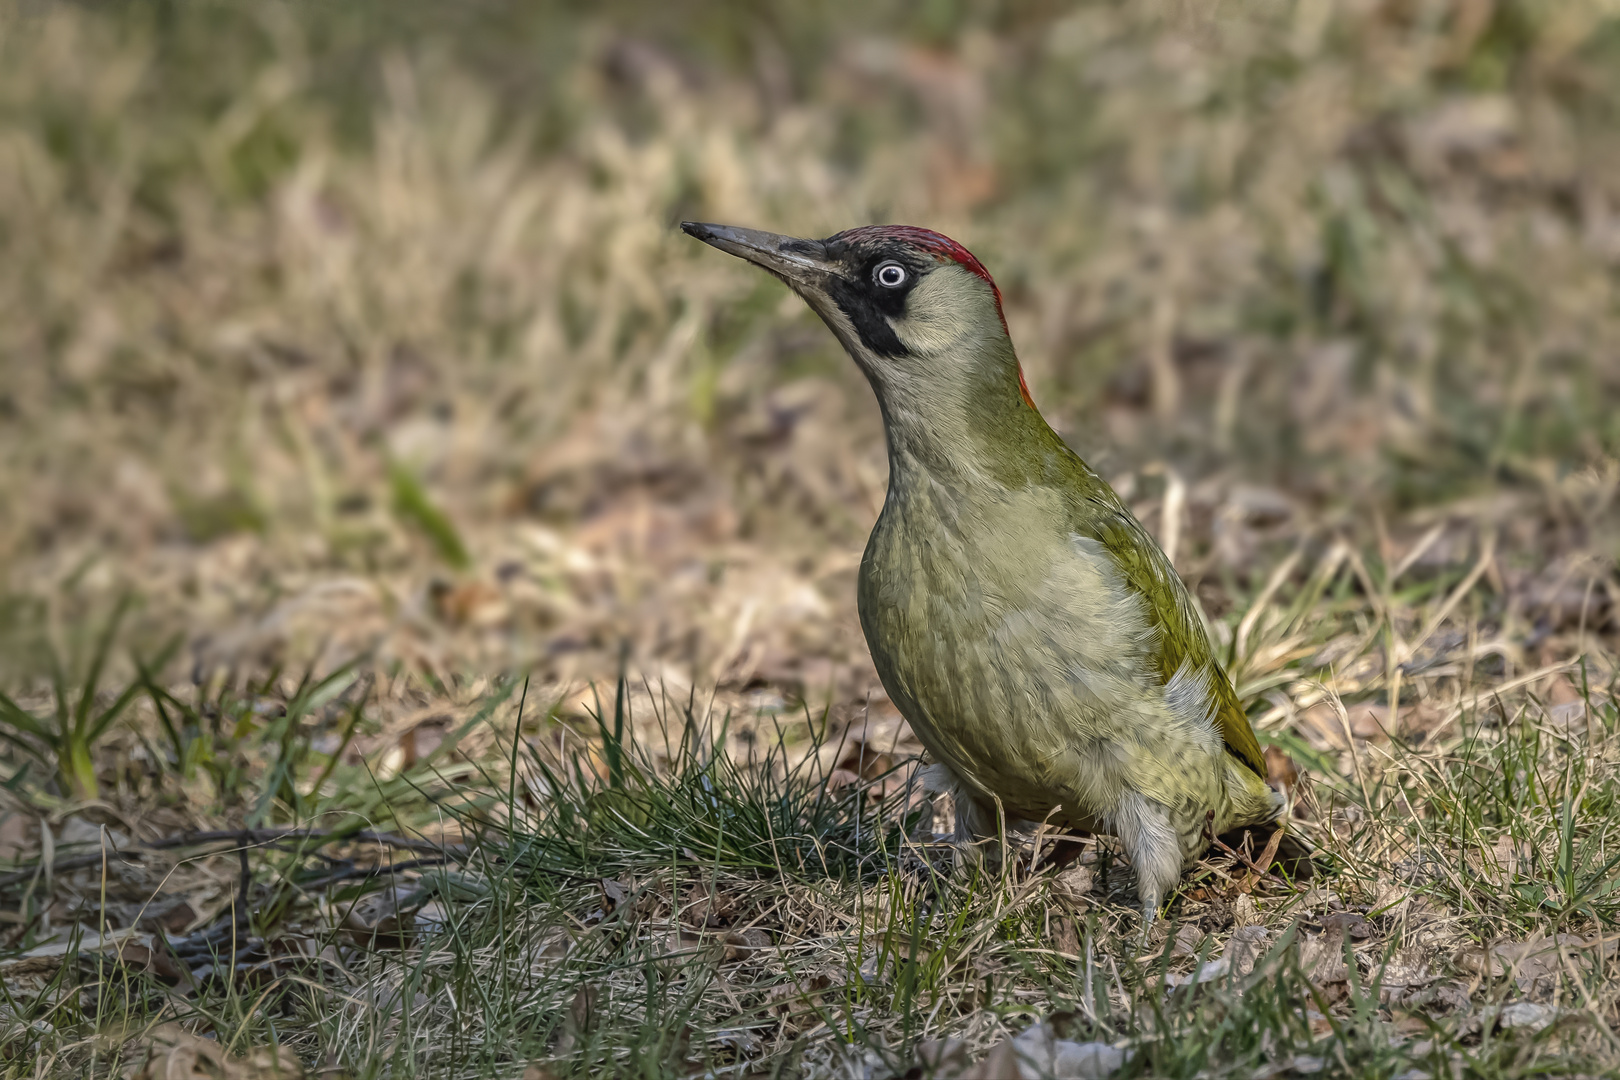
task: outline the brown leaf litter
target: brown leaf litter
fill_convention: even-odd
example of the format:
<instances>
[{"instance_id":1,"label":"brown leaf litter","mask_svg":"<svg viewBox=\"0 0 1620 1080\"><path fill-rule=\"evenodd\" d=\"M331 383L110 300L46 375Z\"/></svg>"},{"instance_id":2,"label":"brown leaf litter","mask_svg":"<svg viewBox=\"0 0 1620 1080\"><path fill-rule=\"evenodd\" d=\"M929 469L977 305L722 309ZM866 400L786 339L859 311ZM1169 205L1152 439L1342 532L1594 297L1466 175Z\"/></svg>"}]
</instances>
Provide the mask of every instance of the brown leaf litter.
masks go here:
<instances>
[{"instance_id":1,"label":"brown leaf litter","mask_svg":"<svg viewBox=\"0 0 1620 1080\"><path fill-rule=\"evenodd\" d=\"M777 44L762 30L756 70L678 77L679 41L626 39L611 26L558 67L577 116L532 154L480 126L535 76L362 58L383 93L352 102L379 139L350 146L322 81L324 37L294 18L232 86L274 89L225 109L291 147L286 164L243 187L232 124L185 111L165 88L212 73L160 67L100 12L53 6L0 82L15 170L0 170L0 213L17 256L0 269L0 405L13 453L0 466L0 549L8 600L41 602L47 632L74 626L130 587L145 596L134 643L184 636L165 684L199 700L280 674L242 730L262 733L305 665L318 674L359 656L373 694L349 745L326 715L306 723L310 749L383 784L432 771L471 787L507 738L543 748L596 741L589 713L630 656L632 726L649 733L663 692L712 699L738 757L825 703L830 784L897 800L919 746L877 684L853 609L860 542L883 500L884 440L865 385L800 308L782 306L660 225L692 202L819 222L832 187L916 221L938 218L996 266L1034 396L1170 550L1243 686L1298 831L1337 861L1330 891L1273 872L1265 839L1202 859L1178 897L1170 969L1190 992L1245 973L1297 921L1301 965L1340 1012L1351 973L1378 974L1389 1016L1546 1031L1569 1014L1563 979L1615 1026L1612 947L1580 911L1561 922L1496 901L1545 865L1524 821L1458 839L1450 862L1422 835L1450 814L1430 799L1465 738L1487 745L1535 730L1547 761L1613 768L1611 686L1619 650L1612 276L1620 250L1607 54L1613 19L1588 4L1499 33L1511 4L1321 4L1280 23L1167 19L1133 6L1022 14L920 43L837 34ZM271 928L252 923L291 882L265 851L164 854L150 843L246 817L205 774L178 782L145 704L98 749L104 805L18 804L0 789L1 946L52 948L84 932L83 961L151 975L171 993L299 979L357 990L348 1031L437 1015L388 980L470 906L405 870L351 905L324 902L335 885L369 886L397 861L363 845L319 849L325 872ZM602 868L536 917L513 968L558 970L626 942L722 976L699 1006L729 1067L784 1052L830 1054L818 1015L873 956L852 942L899 931L924 889L652 880ZM1050 1023L1010 1039L991 1022L1043 992L1027 972L1050 962L1065 980L1132 939L1128 870L1094 860L1011 882L956 957L934 1061L966 1075L1100 1071L1123 1047L1064 1039ZM1116 147L1132 182L1064 185L1036 228L1006 129L1060 132L1040 102L1093 103L1096 138L1043 146L1080 176L1100 145ZM523 731L510 709L453 743L500 671L533 671ZM226 726L203 769L260 782L270 755ZM1280 54L1294 58L1263 93L1202 107L1209 90ZM775 1045L742 1029L728 995L771 987ZM117 169L92 169L60 147L75 130L116 136ZM1 965L8 988L41 989L66 960L45 952ZM408 468L455 543L398 509L399 470ZM615 988L596 980L582 1011L560 1002L576 1032L604 1025ZM34 708L47 682L7 640L0 661ZM1332 1063L1299 1054L1266 1070L1316 1073ZM861 1022L880 1034L901 1025L877 1000ZM194 1046L175 1068L237 1066ZM926 862L945 806L905 857ZM1482 64L1503 76L1496 90L1457 79Z\"/></svg>"},{"instance_id":2,"label":"brown leaf litter","mask_svg":"<svg viewBox=\"0 0 1620 1080\"><path fill-rule=\"evenodd\" d=\"M1606 978L1602 973L1616 957L1620 938L1612 936L1584 939L1572 934L1561 934L1552 939L1499 942L1461 947L1451 959L1460 972L1478 981L1511 979L1521 993L1535 995L1551 990L1566 976L1583 982Z\"/></svg>"},{"instance_id":3,"label":"brown leaf litter","mask_svg":"<svg viewBox=\"0 0 1620 1080\"><path fill-rule=\"evenodd\" d=\"M965 1042L952 1038L927 1042L917 1047L915 1075L945 1080L1103 1080L1119 1070L1132 1057L1129 1051L1101 1041L1078 1042L1057 1037L1049 1025L1043 1022L1032 1025L1019 1035L1001 1040L976 1062L970 1060Z\"/></svg>"},{"instance_id":4,"label":"brown leaf litter","mask_svg":"<svg viewBox=\"0 0 1620 1080\"><path fill-rule=\"evenodd\" d=\"M176 1024L166 1024L152 1031L141 1040L145 1047L139 1052L146 1060L127 1074L129 1080L305 1080L307 1075L297 1055L289 1047L256 1047L239 1056L234 1055L215 1041L194 1035Z\"/></svg>"}]
</instances>

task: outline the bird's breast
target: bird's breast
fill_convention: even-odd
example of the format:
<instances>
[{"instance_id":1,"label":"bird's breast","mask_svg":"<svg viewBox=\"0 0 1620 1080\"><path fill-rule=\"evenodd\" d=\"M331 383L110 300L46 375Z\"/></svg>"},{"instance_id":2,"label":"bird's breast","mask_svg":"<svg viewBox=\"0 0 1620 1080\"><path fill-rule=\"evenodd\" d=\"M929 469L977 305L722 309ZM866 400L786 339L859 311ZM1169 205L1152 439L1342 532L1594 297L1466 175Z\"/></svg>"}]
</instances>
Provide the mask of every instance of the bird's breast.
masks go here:
<instances>
[{"instance_id":1,"label":"bird's breast","mask_svg":"<svg viewBox=\"0 0 1620 1080\"><path fill-rule=\"evenodd\" d=\"M1133 743L1157 739L1163 694L1147 660L1152 637L1140 600L1126 587L1105 550L1068 532L1059 508L1043 504L1038 494L1009 494L974 507L940 511L927 500L887 506L869 542L860 573L859 604L863 627L883 685L931 753L969 783L1037 816L1064 800L1106 805L1130 768Z\"/></svg>"}]
</instances>

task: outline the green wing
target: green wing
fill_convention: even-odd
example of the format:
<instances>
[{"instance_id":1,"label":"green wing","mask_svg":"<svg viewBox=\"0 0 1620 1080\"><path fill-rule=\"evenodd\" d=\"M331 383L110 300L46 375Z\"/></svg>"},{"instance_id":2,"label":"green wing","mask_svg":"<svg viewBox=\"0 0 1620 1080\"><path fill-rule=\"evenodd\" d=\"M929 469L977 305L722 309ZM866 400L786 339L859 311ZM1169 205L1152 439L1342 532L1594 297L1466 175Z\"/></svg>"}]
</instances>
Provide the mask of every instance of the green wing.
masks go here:
<instances>
[{"instance_id":1,"label":"green wing","mask_svg":"<svg viewBox=\"0 0 1620 1080\"><path fill-rule=\"evenodd\" d=\"M1106 546L1126 580L1145 599L1150 621L1158 628L1161 646L1158 659L1161 676L1167 681L1188 660L1195 670L1210 670L1212 687L1217 703L1217 720L1227 748L1263 778L1267 775L1263 754L1227 674L1214 657L1206 631L1185 586L1160 547L1106 484L1096 477L1096 485L1086 496L1084 532Z\"/></svg>"}]
</instances>

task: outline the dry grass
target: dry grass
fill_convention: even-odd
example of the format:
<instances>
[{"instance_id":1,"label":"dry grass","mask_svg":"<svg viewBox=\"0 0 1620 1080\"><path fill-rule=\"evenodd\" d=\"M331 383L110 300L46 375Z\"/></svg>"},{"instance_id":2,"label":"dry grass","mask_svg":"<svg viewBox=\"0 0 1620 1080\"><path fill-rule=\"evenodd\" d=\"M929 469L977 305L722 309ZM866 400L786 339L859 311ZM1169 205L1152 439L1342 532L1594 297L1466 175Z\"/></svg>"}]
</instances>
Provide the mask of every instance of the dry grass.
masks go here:
<instances>
[{"instance_id":1,"label":"dry grass","mask_svg":"<svg viewBox=\"0 0 1620 1080\"><path fill-rule=\"evenodd\" d=\"M52 8L7 17L0 72L0 677L43 734L9 713L0 852L30 872L4 876L5 1075L117 1073L165 1020L239 1050L277 1042L334 1076L475 1076L704 1071L849 1075L1007 1069L1005 1037L1062 1072L1042 1038L1128 1050L1119 1075L1594 1075L1616 1067L1620 553L1620 14L1601 0L1345 0L1309 4L851 5L612 7L587 19L551 9L401 10L400 23L314 7L203 7L169 19ZM855 562L885 485L877 410L837 346L784 290L673 232L685 216L819 235L871 219L922 222L963 239L996 273L1037 401L1169 547L1202 603L1305 832L1333 865L1305 884L1255 875L1226 855L1190 876L1165 928L1139 953L1123 875L1104 844L1057 876L1026 860L977 879L927 844L929 810L907 786L914 743L877 685L852 611ZM457 844L447 856L361 841L361 827ZM73 925L105 936L71 963L52 953ZM95 637L124 596L136 601L108 651ZM216 955L233 934L259 942L228 964ZM214 829L260 831L162 848Z\"/></svg>"}]
</instances>

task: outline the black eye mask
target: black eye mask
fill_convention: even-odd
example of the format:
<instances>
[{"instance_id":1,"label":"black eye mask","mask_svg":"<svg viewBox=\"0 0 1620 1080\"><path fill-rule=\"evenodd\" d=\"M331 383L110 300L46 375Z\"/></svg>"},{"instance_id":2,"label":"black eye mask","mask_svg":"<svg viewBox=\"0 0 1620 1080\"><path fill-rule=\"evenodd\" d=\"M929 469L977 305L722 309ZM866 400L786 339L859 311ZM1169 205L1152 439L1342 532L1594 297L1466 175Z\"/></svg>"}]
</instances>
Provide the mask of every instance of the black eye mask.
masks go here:
<instances>
[{"instance_id":1,"label":"black eye mask","mask_svg":"<svg viewBox=\"0 0 1620 1080\"><path fill-rule=\"evenodd\" d=\"M848 276L835 279L828 290L831 297L851 323L865 345L878 355L890 357L904 355L907 351L887 320L904 317L908 296L927 271L909 251L879 250L848 260L859 269ZM875 277L877 267L890 262L898 264L906 271L906 280L897 286L889 287L878 284Z\"/></svg>"}]
</instances>

